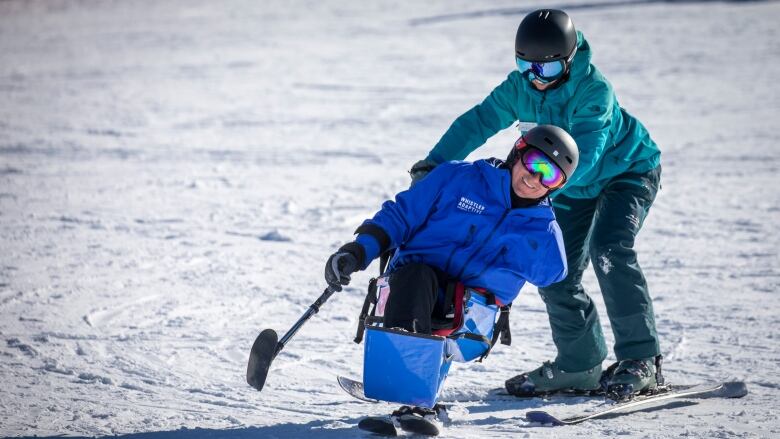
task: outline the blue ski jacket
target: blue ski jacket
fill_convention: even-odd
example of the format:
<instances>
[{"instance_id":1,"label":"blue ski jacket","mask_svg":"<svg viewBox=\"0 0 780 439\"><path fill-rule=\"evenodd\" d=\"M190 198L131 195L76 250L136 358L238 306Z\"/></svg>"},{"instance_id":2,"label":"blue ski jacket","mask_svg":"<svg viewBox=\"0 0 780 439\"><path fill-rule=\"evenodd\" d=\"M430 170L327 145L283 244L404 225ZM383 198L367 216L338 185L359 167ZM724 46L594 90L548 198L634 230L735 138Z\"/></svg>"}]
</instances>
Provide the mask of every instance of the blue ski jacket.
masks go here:
<instances>
[{"instance_id":1,"label":"blue ski jacket","mask_svg":"<svg viewBox=\"0 0 780 439\"><path fill-rule=\"evenodd\" d=\"M548 198L535 205L524 208L512 208L510 195L511 187L510 170L501 167L501 160L491 159L473 162L449 162L439 165L425 178L408 190L399 193L394 200L386 201L372 219L366 221L358 228L356 241L365 248L364 268L386 248L397 249L388 269L389 273L401 266L411 262L423 263L437 268L468 286L486 288L503 304L512 303L526 281L541 287L563 280L567 272L565 252L561 233ZM378 238L376 233L360 232L378 228L387 235Z\"/></svg>"}]
</instances>

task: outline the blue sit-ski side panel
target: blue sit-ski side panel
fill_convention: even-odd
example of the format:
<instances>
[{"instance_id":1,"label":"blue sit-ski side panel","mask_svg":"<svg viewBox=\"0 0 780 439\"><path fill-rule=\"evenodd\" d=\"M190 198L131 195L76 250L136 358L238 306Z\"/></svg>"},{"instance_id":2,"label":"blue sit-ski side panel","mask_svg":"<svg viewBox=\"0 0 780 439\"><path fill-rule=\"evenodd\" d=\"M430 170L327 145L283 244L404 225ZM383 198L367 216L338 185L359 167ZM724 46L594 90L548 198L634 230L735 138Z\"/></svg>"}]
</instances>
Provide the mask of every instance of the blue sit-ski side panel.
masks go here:
<instances>
[{"instance_id":1,"label":"blue sit-ski side panel","mask_svg":"<svg viewBox=\"0 0 780 439\"><path fill-rule=\"evenodd\" d=\"M366 331L364 358L364 372L363 376L365 396L369 398L418 406L431 407L435 405L439 392L448 372L451 361L446 357L445 340L441 337L416 334L398 330L375 327L369 327Z\"/></svg>"}]
</instances>

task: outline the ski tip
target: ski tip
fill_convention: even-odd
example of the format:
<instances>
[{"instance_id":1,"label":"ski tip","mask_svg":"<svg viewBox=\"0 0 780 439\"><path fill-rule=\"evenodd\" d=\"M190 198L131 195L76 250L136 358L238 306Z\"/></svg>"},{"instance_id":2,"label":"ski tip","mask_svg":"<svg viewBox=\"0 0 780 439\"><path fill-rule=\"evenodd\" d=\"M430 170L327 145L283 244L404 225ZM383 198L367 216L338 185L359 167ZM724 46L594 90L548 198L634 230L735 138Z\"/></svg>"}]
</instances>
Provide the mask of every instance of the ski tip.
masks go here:
<instances>
[{"instance_id":1,"label":"ski tip","mask_svg":"<svg viewBox=\"0 0 780 439\"><path fill-rule=\"evenodd\" d=\"M693 393L692 398L699 398L703 399L710 398L742 398L748 394L748 390L745 381L726 381L715 385L704 384L685 388L675 389L679 392L686 393Z\"/></svg>"},{"instance_id":2,"label":"ski tip","mask_svg":"<svg viewBox=\"0 0 780 439\"><path fill-rule=\"evenodd\" d=\"M337 375L337 380L340 387L346 392L353 397L361 401L375 403L379 402L378 400L366 397L364 391L364 389L362 381L355 380L350 378L339 375Z\"/></svg>"},{"instance_id":3,"label":"ski tip","mask_svg":"<svg viewBox=\"0 0 780 439\"><path fill-rule=\"evenodd\" d=\"M544 411L530 411L526 413L526 420L530 422L545 424L556 426L561 426L566 424L557 418L548 413Z\"/></svg>"},{"instance_id":4,"label":"ski tip","mask_svg":"<svg viewBox=\"0 0 780 439\"><path fill-rule=\"evenodd\" d=\"M745 396L749 393L745 381L730 381L728 382L724 382L722 391L725 397L730 398L740 398Z\"/></svg>"},{"instance_id":5,"label":"ski tip","mask_svg":"<svg viewBox=\"0 0 780 439\"><path fill-rule=\"evenodd\" d=\"M343 387L348 387L354 383L358 383L358 381L354 379L345 376L339 375L337 375L337 380L339 384Z\"/></svg>"}]
</instances>

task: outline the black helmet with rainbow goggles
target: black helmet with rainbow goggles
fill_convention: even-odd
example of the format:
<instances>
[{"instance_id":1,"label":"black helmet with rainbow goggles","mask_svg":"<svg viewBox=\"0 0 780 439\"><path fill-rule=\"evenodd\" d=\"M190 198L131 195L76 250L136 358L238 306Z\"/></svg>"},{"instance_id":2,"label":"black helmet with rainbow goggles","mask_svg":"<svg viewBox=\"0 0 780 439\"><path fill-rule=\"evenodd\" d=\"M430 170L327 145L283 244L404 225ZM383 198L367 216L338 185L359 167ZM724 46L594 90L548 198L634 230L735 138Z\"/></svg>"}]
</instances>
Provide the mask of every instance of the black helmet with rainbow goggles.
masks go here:
<instances>
[{"instance_id":1,"label":"black helmet with rainbow goggles","mask_svg":"<svg viewBox=\"0 0 780 439\"><path fill-rule=\"evenodd\" d=\"M507 159L507 166L511 169L519 159L528 172L541 175L540 181L543 186L552 191L562 188L574 172L578 164L579 152L575 140L564 130L554 125L538 125L525 133L516 141Z\"/></svg>"},{"instance_id":2,"label":"black helmet with rainbow goggles","mask_svg":"<svg viewBox=\"0 0 780 439\"><path fill-rule=\"evenodd\" d=\"M566 13L560 10L550 9L541 9L528 14L519 25L515 40L516 62L519 71L529 80L537 80L544 83L554 82L562 78L569 72L571 63L576 53L577 41L577 33L572 21Z\"/></svg>"}]
</instances>

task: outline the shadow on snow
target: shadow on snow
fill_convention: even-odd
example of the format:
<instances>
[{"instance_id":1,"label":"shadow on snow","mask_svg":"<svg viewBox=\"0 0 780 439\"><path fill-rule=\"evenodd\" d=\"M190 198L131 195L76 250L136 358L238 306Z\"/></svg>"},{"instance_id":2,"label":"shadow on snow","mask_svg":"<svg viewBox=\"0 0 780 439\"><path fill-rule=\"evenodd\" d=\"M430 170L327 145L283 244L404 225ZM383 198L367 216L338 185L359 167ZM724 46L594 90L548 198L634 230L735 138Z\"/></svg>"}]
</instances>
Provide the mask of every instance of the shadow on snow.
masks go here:
<instances>
[{"instance_id":1,"label":"shadow on snow","mask_svg":"<svg viewBox=\"0 0 780 439\"><path fill-rule=\"evenodd\" d=\"M212 439L216 438L239 439L279 439L308 437L313 438L364 438L371 435L358 429L357 424L363 416L357 418L318 420L303 424L293 423L285 423L267 426L217 429L195 428L183 428L175 430L126 434L96 437L100 438L133 439ZM542 409L551 404L557 404L553 412L566 411L562 406L576 406L593 399L592 397L577 397L569 396L546 400L535 398L513 400L486 400L484 406L468 407L469 414L485 413L498 413L505 410L524 410ZM607 415L601 419L608 419L631 413L648 413L663 410L698 405L693 401L669 401L655 406ZM499 424L513 418L509 417L490 416L483 419L466 421L468 425L475 427ZM526 428L539 428L541 424L533 423L515 427L519 430ZM459 423L457 417L449 428L457 428ZM38 439L47 439L43 436L34 436Z\"/></svg>"},{"instance_id":2,"label":"shadow on snow","mask_svg":"<svg viewBox=\"0 0 780 439\"><path fill-rule=\"evenodd\" d=\"M286 423L268 426L256 427L227 428L223 429L194 428L190 429L184 428L174 430L102 436L96 436L102 438L131 439L212 439L216 438L237 439L281 439L310 437L323 438L337 438L364 437L365 433L357 429L358 418L353 419L312 421L304 424ZM34 436L38 439L46 438L42 436Z\"/></svg>"}]
</instances>

